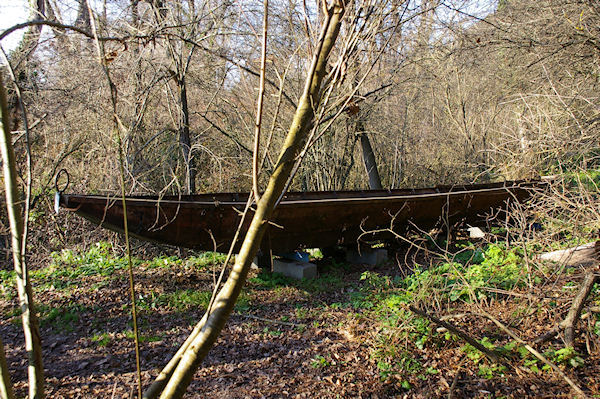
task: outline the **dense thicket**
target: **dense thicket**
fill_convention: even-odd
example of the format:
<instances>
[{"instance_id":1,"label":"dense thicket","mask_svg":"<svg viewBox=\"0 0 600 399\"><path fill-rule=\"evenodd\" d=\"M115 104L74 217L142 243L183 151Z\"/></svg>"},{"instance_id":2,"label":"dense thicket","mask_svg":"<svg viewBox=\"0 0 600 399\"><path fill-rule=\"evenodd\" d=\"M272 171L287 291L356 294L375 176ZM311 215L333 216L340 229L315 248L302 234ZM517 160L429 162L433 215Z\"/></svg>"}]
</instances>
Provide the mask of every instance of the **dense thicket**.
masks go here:
<instances>
[{"instance_id":1,"label":"dense thicket","mask_svg":"<svg viewBox=\"0 0 600 399\"><path fill-rule=\"evenodd\" d=\"M300 190L364 188L368 185L361 160L359 134L365 131L373 144L384 187L413 186L481 180L531 177L566 167L586 165L595 162L598 145L596 96L598 91L598 7L594 2L546 0L534 3L514 0L502 3L497 11L472 17L467 14L482 2L474 2L456 14L453 3L433 1L410 4L418 13L398 6L397 18L409 20L396 35L384 30L372 34L371 41L357 43L323 118L337 112L378 56L379 62L354 95L351 112L347 112L325 131L321 127L292 188ZM261 4L226 2L169 2L154 8L147 2L112 1L98 11L100 37L140 37L123 42L109 41L105 43L119 100L119 113L129 133L124 142L130 191L138 192L185 191L191 188L199 192L248 190L260 44ZM35 124L31 137L37 191L43 192L58 167L69 169L74 190L91 192L117 189L117 157L112 130L109 94L90 39L78 34L45 28L35 51L14 51L8 56L18 73L31 123ZM268 52L264 147L278 148L297 99L310 51L302 45L314 38L319 13L312 4L304 8L301 2L273 2ZM85 28L89 27L84 2L48 2L46 15ZM262 181L272 166L274 154L267 153ZM14 106L15 130L21 129L18 109Z\"/></svg>"},{"instance_id":2,"label":"dense thicket","mask_svg":"<svg viewBox=\"0 0 600 399\"><path fill-rule=\"evenodd\" d=\"M312 142L290 188L294 190L358 189L370 186L361 157L365 137L370 140L384 188L524 178L598 166L599 137L598 120L600 7L592 0L506 1L502 3L430 1L394 2L377 16L386 20L376 31L365 32L359 21L345 25L342 37L350 37L351 31L361 32L361 41L342 41L334 52L347 51L344 66L330 65L330 70L342 71L328 99L318 112L322 122L314 129ZM102 41L118 98L117 111L127 133L124 137L128 191L139 193L242 191L250 190L253 135L261 43L262 4L250 2L194 1L147 2L118 0L94 9L99 37L119 39ZM58 244L63 234L44 215L49 216L54 175L62 167L71 174L71 192L118 192L118 153L113 130L110 94L91 38L68 29L30 27L19 46L7 54L25 103L33 168L33 216L38 230ZM265 158L259 185L264 187L301 91L303 77L315 43L321 11L313 2L271 2L266 74L266 88L260 158ZM86 1L39 1L46 19L92 32ZM11 84L9 96L17 156L25 183L27 157L23 115Z\"/></svg>"}]
</instances>

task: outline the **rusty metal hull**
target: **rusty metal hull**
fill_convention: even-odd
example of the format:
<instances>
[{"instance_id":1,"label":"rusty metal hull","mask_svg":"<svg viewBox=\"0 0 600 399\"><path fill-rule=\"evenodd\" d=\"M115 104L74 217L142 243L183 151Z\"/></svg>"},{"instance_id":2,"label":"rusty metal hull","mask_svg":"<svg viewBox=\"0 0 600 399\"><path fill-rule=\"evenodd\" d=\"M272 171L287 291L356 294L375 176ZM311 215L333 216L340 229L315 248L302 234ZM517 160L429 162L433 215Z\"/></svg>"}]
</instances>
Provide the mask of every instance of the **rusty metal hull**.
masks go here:
<instances>
[{"instance_id":1,"label":"rusty metal hull","mask_svg":"<svg viewBox=\"0 0 600 399\"><path fill-rule=\"evenodd\" d=\"M416 189L330 192L288 193L274 211L267 237L273 251L289 251L301 248L324 247L335 245L355 245L362 232L389 228L393 219L394 231L402 232L411 224L427 230L441 222L452 223L461 222L476 223L486 218L492 211L505 207L508 201L522 202L530 197L532 189L539 187L541 182L511 182ZM196 249L226 252L230 246L248 198L248 194L219 193L188 196L165 196L161 198L149 196L126 197L129 233L140 239ZM62 194L59 200L60 206L74 212L103 227L122 232L123 228L123 212L121 199L117 196ZM366 239L387 239L389 235L381 234L362 236ZM241 231L246 231L252 215L252 211Z\"/></svg>"}]
</instances>

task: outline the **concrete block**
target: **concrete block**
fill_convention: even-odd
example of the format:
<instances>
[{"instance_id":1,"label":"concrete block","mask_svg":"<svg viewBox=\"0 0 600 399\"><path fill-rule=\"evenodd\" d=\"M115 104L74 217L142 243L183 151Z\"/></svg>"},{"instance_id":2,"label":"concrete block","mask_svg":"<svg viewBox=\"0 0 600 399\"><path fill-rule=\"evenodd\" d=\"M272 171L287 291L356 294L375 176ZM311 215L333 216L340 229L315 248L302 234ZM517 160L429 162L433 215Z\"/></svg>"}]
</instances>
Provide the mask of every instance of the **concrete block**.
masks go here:
<instances>
[{"instance_id":1,"label":"concrete block","mask_svg":"<svg viewBox=\"0 0 600 399\"><path fill-rule=\"evenodd\" d=\"M376 265L385 262L388 258L386 249L379 248L377 249L365 249L360 251L360 254L356 249L351 249L346 252L346 262L353 264L361 264Z\"/></svg>"},{"instance_id":2,"label":"concrete block","mask_svg":"<svg viewBox=\"0 0 600 399\"><path fill-rule=\"evenodd\" d=\"M317 268L315 264L306 262L294 261L287 260L283 259L273 259L273 272L280 273L286 276L297 279L308 279L317 277Z\"/></svg>"}]
</instances>

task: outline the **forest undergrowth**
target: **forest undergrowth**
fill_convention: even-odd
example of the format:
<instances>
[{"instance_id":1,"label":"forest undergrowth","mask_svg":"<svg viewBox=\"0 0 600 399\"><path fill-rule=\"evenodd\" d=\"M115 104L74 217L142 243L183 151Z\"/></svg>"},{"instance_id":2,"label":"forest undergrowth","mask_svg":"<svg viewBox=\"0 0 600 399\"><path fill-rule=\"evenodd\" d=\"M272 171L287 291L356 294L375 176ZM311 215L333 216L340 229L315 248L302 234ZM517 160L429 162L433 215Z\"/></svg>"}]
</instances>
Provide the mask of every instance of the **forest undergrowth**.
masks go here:
<instances>
[{"instance_id":1,"label":"forest undergrowth","mask_svg":"<svg viewBox=\"0 0 600 399\"><path fill-rule=\"evenodd\" d=\"M510 210L510 219L497 215L486 231L485 239L471 239L459 229L434 235L416 230L406 236L412 244L398 247L388 262L376 266L354 265L313 252L313 261L318 264L319 278L299 281L264 271L254 271L221 338L198 373L189 392L190 397L399 397L572 397L578 388L590 398L600 395L597 376L600 371L600 286L594 284L576 319L573 345L565 344L564 328L547 336L567 315L587 275L598 272L598 257L565 257L557 262L540 260L541 253L593 243L598 237L598 173L569 174L546 190L539 192L531 203ZM93 242L97 235L37 262L31 273L41 322L48 393L51 397L130 397L134 387L134 357L126 272L127 262L117 236L105 235L103 241ZM140 313L143 379L148 384L203 313L210 299L213 281L225 256L215 253L184 253L139 245L134 259L137 303ZM14 272L1 271L0 328L17 393L25 394L26 380L18 304L13 290Z\"/></svg>"}]
</instances>

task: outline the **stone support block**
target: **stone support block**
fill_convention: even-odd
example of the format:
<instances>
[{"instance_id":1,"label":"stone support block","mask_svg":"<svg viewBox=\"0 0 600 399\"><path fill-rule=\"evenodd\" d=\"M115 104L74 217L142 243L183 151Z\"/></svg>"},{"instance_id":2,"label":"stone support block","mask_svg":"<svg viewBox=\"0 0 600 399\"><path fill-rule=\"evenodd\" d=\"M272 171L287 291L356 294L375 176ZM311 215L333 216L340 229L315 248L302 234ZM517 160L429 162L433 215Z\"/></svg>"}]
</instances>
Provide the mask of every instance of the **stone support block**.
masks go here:
<instances>
[{"instance_id":1,"label":"stone support block","mask_svg":"<svg viewBox=\"0 0 600 399\"><path fill-rule=\"evenodd\" d=\"M346 253L346 261L351 264L361 264L376 265L385 262L388 258L386 249L379 248L377 249L365 249L360 251L360 253L354 249L349 249Z\"/></svg>"}]
</instances>

